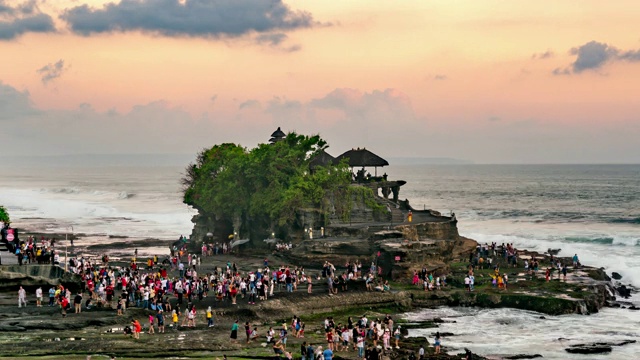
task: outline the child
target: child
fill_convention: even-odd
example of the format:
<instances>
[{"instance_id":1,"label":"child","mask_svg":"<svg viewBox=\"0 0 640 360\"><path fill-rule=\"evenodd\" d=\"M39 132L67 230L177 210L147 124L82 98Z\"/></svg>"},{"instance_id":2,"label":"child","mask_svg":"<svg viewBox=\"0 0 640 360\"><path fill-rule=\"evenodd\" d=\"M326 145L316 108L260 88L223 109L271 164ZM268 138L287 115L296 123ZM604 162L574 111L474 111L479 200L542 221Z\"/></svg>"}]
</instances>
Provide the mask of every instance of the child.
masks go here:
<instances>
[{"instance_id":1,"label":"child","mask_svg":"<svg viewBox=\"0 0 640 360\"><path fill-rule=\"evenodd\" d=\"M178 326L178 315L175 309L172 312L172 321L174 329L177 330Z\"/></svg>"},{"instance_id":2,"label":"child","mask_svg":"<svg viewBox=\"0 0 640 360\"><path fill-rule=\"evenodd\" d=\"M155 333L154 326L154 322L155 316L152 314L150 314L149 317L149 328L148 332L149 334L153 334Z\"/></svg>"}]
</instances>

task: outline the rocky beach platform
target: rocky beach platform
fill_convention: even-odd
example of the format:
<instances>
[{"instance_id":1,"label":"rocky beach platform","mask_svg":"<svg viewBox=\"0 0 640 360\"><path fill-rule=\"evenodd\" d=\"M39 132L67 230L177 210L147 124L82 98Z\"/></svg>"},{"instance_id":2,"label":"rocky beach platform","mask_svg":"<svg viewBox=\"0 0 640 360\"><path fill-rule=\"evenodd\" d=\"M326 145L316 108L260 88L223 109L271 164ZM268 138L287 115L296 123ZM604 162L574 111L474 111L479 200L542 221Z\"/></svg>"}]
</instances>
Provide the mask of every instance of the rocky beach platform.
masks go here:
<instances>
[{"instance_id":1,"label":"rocky beach platform","mask_svg":"<svg viewBox=\"0 0 640 360\"><path fill-rule=\"evenodd\" d=\"M463 280L469 265L466 260L477 244L471 239L460 238L456 240L432 239L409 242L390 239L388 232L382 238L374 236L360 242L336 239L303 240L289 252L247 248L231 254L203 257L198 273L205 274L223 266L228 262L235 262L243 273L262 268L265 252L271 266L305 266L306 272L314 276L313 294L307 294L306 285L289 294L283 289L276 289L273 297L252 305L239 298L237 305L209 297L194 302L198 310L197 327L167 327L165 334L142 334L138 341L124 335L122 329L135 318L146 326L150 310L130 307L123 316L116 316L115 303L62 317L58 306L35 307L35 288L41 285L45 293L50 286L61 284L74 290L82 288L81 278L64 272L63 268L50 265L0 266L0 359L19 358L83 359L87 356L115 356L119 359L192 358L266 359L275 357L271 346L265 344L264 335L269 327L279 328L284 321L289 322L294 315L299 316L307 325L304 338L290 338L286 348L298 359L300 344L304 341L326 347L322 322L327 315L345 324L348 316L376 318L390 314L397 323L405 324L403 331L413 327L438 329L438 320L410 324L402 318L402 314L412 310L445 306L507 307L535 311L542 315L591 314L606 306L632 307L623 300L620 292L603 269L588 267L570 268L566 280L555 272L547 282L543 271L531 274L521 267L500 267L510 278L507 290L493 288L490 279L491 269L475 269L476 282L474 291L465 291ZM379 247L386 259L400 256L400 261L390 263L391 290L386 292L367 291L363 280L350 281L347 291L330 296L319 266L324 261L335 262L338 275L344 271L343 260L354 258L354 248L360 247L359 252L369 252L371 246ZM166 246L166 253L157 254L161 261L168 253L169 240L132 239L120 238L116 244L83 244L82 236L77 236L73 247L67 247L71 254L97 259L106 252L119 258L112 266L126 266L136 249L149 256L158 246ZM444 333L444 352L458 355L434 354L433 339L403 337L400 348L383 352L383 359L407 359L425 343L429 359L464 359L464 349L448 349ZM425 291L419 286L412 285L410 273L425 266L436 275L447 275L447 286L435 291ZM249 343L231 341L229 335L231 326L236 319L242 324L247 321L258 328L260 340ZM20 285L26 288L28 302L27 307L17 308L17 290ZM203 313L208 305L214 309L215 327L207 328ZM549 255L524 251L521 255L540 259L545 269L550 259ZM356 359L356 352L337 352L335 359ZM532 356L536 354L511 354L504 357L515 356ZM602 349L606 345L590 346L584 347ZM146 261L146 256L139 256L139 261ZM60 245L70 245L59 239ZM174 270L169 276L178 276Z\"/></svg>"}]
</instances>

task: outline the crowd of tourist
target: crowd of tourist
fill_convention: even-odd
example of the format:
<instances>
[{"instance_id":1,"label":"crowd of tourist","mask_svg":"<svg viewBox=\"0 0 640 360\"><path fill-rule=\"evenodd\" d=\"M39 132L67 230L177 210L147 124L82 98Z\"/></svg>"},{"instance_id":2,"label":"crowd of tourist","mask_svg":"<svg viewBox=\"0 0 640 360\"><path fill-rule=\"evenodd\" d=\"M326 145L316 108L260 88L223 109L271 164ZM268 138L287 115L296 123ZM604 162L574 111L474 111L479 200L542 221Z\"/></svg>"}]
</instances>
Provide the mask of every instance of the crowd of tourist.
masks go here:
<instances>
[{"instance_id":1,"label":"crowd of tourist","mask_svg":"<svg viewBox=\"0 0 640 360\"><path fill-rule=\"evenodd\" d=\"M249 271L242 271L236 263L228 261L206 271L201 270L202 258L226 253L231 250L227 243L203 245L201 256L188 253L185 248L176 249L171 256L161 261L155 256L139 259L137 249L127 266L114 266L106 254L99 261L81 256L74 256L67 263L69 271L82 276L85 285L75 295L62 285L48 289L48 306L59 306L63 317L69 312L80 313L96 306L115 309L117 317L124 315L129 308L136 307L148 310L146 325L135 319L124 331L137 340L145 326L148 334L163 334L166 326L176 330L180 327L201 327L199 319L205 319L207 328L216 326L214 309L242 303L249 305L272 298L276 292L291 293L306 288L308 294L313 294L313 283L326 282L330 296L346 291L353 280L363 280L368 291L390 292L389 282L381 277L382 269L375 261L364 271L361 261L349 261L339 270L329 261L325 262L320 272L312 275L302 267L281 266L271 267L265 258L261 266ZM304 359L330 359L335 353L355 351L361 359L376 359L382 351L400 347L402 332L401 325L395 326L391 317L371 320L362 315L356 322L350 317L343 323L336 323L331 317L324 320L326 347L303 343L299 351ZM470 256L469 270L464 279L465 291L474 291L475 281L474 270L492 266L493 270L490 274L493 287L506 290L508 285L508 275L500 270L498 263L514 266L518 266L519 254L512 244L498 246L494 243L481 245ZM304 338L306 324L295 315L290 323L283 323L280 329L269 328L265 333L259 333L259 327L246 322L244 328L247 343L264 340L273 347L274 353L291 359L293 353L287 350L287 337ZM411 283L428 291L435 291L447 287L447 275L435 274L424 267L413 272ZM55 254L55 242L42 239L39 243L30 237L21 247L29 260L41 250ZM536 273L539 269L539 260L527 257L524 262L524 270ZM40 307L47 303L43 288L37 288L35 292L36 306ZM21 286L18 292L18 303L20 307L27 305L27 293ZM230 338L237 342L241 324L236 320L232 326ZM567 265L556 259L552 266L566 277ZM206 297L214 297L213 306L204 306L199 303ZM434 348L439 352L441 340L439 334L434 341ZM547 281L550 275L550 267L546 272ZM59 263L59 259L53 257L53 263Z\"/></svg>"}]
</instances>

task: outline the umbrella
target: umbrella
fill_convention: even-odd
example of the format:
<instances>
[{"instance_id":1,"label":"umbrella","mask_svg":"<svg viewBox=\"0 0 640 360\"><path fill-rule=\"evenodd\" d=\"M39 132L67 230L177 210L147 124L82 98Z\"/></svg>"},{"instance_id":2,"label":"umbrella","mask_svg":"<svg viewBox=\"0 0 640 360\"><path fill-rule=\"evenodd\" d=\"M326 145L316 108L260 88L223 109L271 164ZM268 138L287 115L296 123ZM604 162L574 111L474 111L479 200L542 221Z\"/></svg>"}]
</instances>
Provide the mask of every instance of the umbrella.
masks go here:
<instances>
[{"instance_id":1,"label":"umbrella","mask_svg":"<svg viewBox=\"0 0 640 360\"><path fill-rule=\"evenodd\" d=\"M231 248L241 245L250 241L249 239L241 239L239 240L233 241L231 244Z\"/></svg>"}]
</instances>

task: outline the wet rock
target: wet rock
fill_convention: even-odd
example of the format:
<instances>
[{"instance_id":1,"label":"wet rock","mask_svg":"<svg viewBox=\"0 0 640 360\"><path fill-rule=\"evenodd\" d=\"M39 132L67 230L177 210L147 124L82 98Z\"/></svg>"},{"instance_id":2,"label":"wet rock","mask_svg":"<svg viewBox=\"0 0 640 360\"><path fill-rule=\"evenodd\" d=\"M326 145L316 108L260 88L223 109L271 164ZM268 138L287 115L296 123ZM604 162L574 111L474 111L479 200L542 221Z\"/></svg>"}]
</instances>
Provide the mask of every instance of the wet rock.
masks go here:
<instances>
[{"instance_id":1,"label":"wet rock","mask_svg":"<svg viewBox=\"0 0 640 360\"><path fill-rule=\"evenodd\" d=\"M567 352L577 354L591 354L608 353L612 351L612 347L619 346L623 346L629 344L636 343L636 340L625 340L618 342L602 342L587 344L578 344L572 345L568 348L565 349Z\"/></svg>"},{"instance_id":2,"label":"wet rock","mask_svg":"<svg viewBox=\"0 0 640 360\"><path fill-rule=\"evenodd\" d=\"M616 280L620 280L622 279L622 275L620 275L620 274L616 272L612 272L612 273L611 277Z\"/></svg>"},{"instance_id":3,"label":"wet rock","mask_svg":"<svg viewBox=\"0 0 640 360\"><path fill-rule=\"evenodd\" d=\"M26 328L19 326L14 325L0 324L0 332L6 331L11 332L21 332L26 331Z\"/></svg>"},{"instance_id":4,"label":"wet rock","mask_svg":"<svg viewBox=\"0 0 640 360\"><path fill-rule=\"evenodd\" d=\"M566 351L573 354L594 354L609 353L613 350L611 346L586 346L584 347L574 347L566 348L565 351Z\"/></svg>"},{"instance_id":5,"label":"wet rock","mask_svg":"<svg viewBox=\"0 0 640 360\"><path fill-rule=\"evenodd\" d=\"M622 285L620 286L615 288L618 294L623 297L625 298L629 298L631 295L631 290L624 285Z\"/></svg>"},{"instance_id":6,"label":"wet rock","mask_svg":"<svg viewBox=\"0 0 640 360\"><path fill-rule=\"evenodd\" d=\"M439 332L439 335L442 337L446 337L455 336L455 334L448 332ZM431 336L436 336L436 333L432 333Z\"/></svg>"},{"instance_id":7,"label":"wet rock","mask_svg":"<svg viewBox=\"0 0 640 360\"><path fill-rule=\"evenodd\" d=\"M516 360L521 359L527 359L542 358L543 356L539 354L532 354L534 355L526 354L516 354L518 355L505 356L504 359Z\"/></svg>"}]
</instances>

